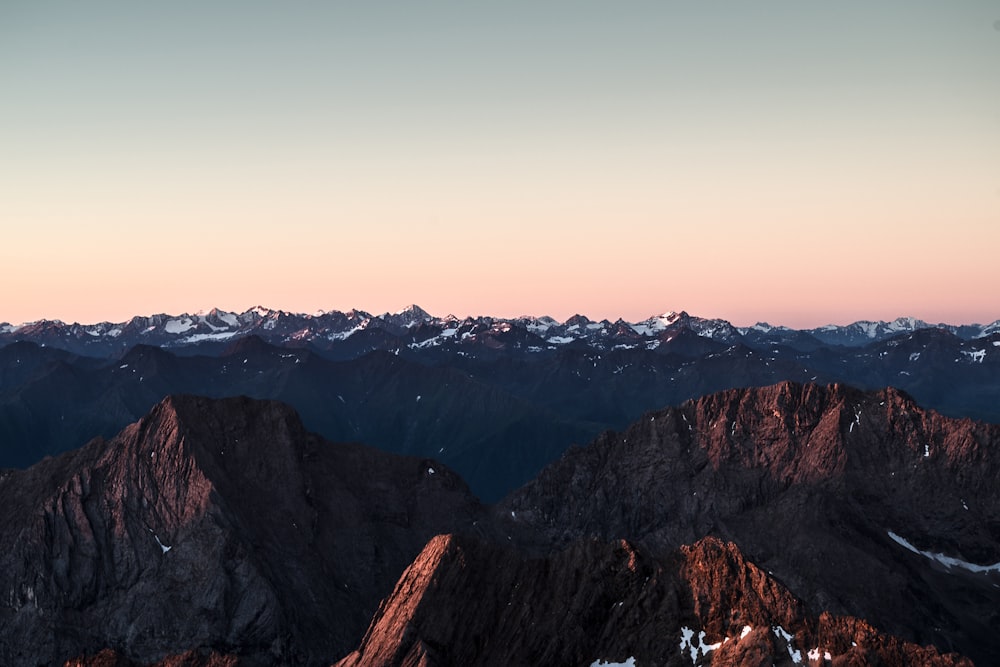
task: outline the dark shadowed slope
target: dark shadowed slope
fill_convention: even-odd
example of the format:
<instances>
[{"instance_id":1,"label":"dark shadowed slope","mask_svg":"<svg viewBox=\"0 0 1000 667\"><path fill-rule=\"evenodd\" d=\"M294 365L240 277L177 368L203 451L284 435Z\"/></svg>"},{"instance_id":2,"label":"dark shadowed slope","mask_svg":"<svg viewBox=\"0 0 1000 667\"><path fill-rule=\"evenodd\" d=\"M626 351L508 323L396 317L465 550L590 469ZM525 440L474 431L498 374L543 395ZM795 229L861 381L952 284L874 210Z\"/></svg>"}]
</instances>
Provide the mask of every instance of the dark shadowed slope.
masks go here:
<instances>
[{"instance_id":1,"label":"dark shadowed slope","mask_svg":"<svg viewBox=\"0 0 1000 667\"><path fill-rule=\"evenodd\" d=\"M533 476L572 443L590 441L602 428L602 424L564 415L455 368L428 366L382 351L344 362L331 362L305 350L285 350L252 338L238 340L219 357L179 357L163 349L142 345L128 351L120 360L95 365L94 360L74 360L65 352L20 343L0 349L0 467L26 467L44 458L80 446L96 435L108 438L152 409L165 396L181 393L218 397L238 395L280 400L293 406L309 429L335 441L360 441L395 453L435 458L460 471L481 497L495 500Z\"/></svg>"},{"instance_id":2,"label":"dark shadowed slope","mask_svg":"<svg viewBox=\"0 0 1000 667\"><path fill-rule=\"evenodd\" d=\"M26 471L5 472L0 482L0 663L7 665L49 664L111 646L130 658L150 660L202 646L270 662L313 663L342 656L356 643L382 596L432 535L473 524L481 510L459 477L434 462L390 455L358 445L331 444L305 432L295 414L285 405L241 399L214 400L172 396L109 442L98 440L77 451L42 462Z\"/></svg>"}]
</instances>

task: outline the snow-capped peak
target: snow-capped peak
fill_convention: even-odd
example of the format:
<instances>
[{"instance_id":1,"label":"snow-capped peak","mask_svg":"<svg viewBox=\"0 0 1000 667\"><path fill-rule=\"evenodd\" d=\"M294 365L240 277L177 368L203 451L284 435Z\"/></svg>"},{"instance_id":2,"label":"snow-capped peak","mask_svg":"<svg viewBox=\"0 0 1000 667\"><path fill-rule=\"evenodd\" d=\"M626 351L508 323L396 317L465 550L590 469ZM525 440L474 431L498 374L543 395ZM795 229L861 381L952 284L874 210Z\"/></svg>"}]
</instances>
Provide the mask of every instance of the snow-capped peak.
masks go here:
<instances>
[{"instance_id":1,"label":"snow-capped peak","mask_svg":"<svg viewBox=\"0 0 1000 667\"><path fill-rule=\"evenodd\" d=\"M416 304L412 304L392 314L398 316L406 315L425 320L433 319L432 316Z\"/></svg>"},{"instance_id":2,"label":"snow-capped peak","mask_svg":"<svg viewBox=\"0 0 1000 667\"><path fill-rule=\"evenodd\" d=\"M685 312L668 311L660 315L653 316L641 322L630 325L637 334L644 336L654 335L665 330L686 316Z\"/></svg>"},{"instance_id":3,"label":"snow-capped peak","mask_svg":"<svg viewBox=\"0 0 1000 667\"><path fill-rule=\"evenodd\" d=\"M911 332L922 328L926 328L930 325L923 321L912 317L900 317L884 325L888 331L901 332Z\"/></svg>"},{"instance_id":4,"label":"snow-capped peak","mask_svg":"<svg viewBox=\"0 0 1000 667\"><path fill-rule=\"evenodd\" d=\"M320 311L315 315L292 313L257 306L238 314L216 309L196 314L138 316L119 324L105 322L92 325L66 325L56 320L43 320L18 326L0 322L0 345L19 340L48 344L88 355L118 354L122 348L140 344L174 347L205 343L214 344L240 336L257 335L274 344L317 342L322 346L341 341L364 329L383 330L385 335L370 337L373 345L419 345L423 347L462 346L463 354L472 346L488 339L490 345L509 345L534 351L555 350L557 345L573 343L601 350L625 349L641 345L653 350L667 334L684 329L697 336L731 344L741 342L754 346L763 338L779 335L792 341L798 332L823 344L861 346L932 326L939 327L966 341L1000 332L1000 320L988 325L929 325L920 319L903 317L890 321L860 321L844 326L831 325L809 330L797 330L761 322L749 327L736 328L726 320L696 318L683 311L667 311L634 324L621 319L594 321L579 313L561 323L550 316L507 318L485 316L436 318L415 304L393 313L374 316L364 311ZM523 331L524 336L505 336L503 341L480 334Z\"/></svg>"}]
</instances>

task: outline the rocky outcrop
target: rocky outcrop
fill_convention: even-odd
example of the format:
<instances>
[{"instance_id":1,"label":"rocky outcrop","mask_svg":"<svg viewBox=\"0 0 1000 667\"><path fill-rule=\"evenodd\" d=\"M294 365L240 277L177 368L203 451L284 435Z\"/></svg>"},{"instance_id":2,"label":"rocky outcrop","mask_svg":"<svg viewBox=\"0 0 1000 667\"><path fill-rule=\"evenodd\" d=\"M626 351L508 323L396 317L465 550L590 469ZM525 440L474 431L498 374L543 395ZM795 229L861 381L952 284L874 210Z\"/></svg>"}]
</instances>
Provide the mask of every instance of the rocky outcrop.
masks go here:
<instances>
[{"instance_id":1,"label":"rocky outcrop","mask_svg":"<svg viewBox=\"0 0 1000 667\"><path fill-rule=\"evenodd\" d=\"M331 444L305 432L295 414L286 405L242 399L213 400L173 396L110 441L95 440L80 450L41 463L24 472L6 472L0 482L0 662L8 665L51 664L111 647L127 659L147 662L201 647L239 655L247 664L310 663L338 658L355 644L383 595L432 535L475 523L481 509L457 475L430 461L388 455L359 445Z\"/></svg>"},{"instance_id":2,"label":"rocky outcrop","mask_svg":"<svg viewBox=\"0 0 1000 667\"><path fill-rule=\"evenodd\" d=\"M624 540L616 543L580 542L554 555L532 559L515 551L456 536L440 536L431 541L399 581L392 595L382 604L359 649L338 663L336 667L430 667L452 665L590 665L605 662L641 665L782 665L805 664L864 665L972 665L968 660L890 638L857 618L807 615L804 605L768 574L747 561L735 545L707 537L658 559Z\"/></svg>"}]
</instances>

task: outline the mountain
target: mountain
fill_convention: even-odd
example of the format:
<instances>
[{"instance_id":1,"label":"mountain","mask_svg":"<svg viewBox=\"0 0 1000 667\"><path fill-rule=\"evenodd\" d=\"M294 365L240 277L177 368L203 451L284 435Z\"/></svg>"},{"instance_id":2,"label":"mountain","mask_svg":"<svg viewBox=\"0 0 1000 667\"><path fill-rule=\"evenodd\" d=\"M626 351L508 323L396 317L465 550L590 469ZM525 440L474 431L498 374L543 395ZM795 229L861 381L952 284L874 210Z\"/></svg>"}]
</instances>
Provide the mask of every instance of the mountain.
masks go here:
<instances>
[{"instance_id":1,"label":"mountain","mask_svg":"<svg viewBox=\"0 0 1000 667\"><path fill-rule=\"evenodd\" d=\"M647 414L620 433L607 432L585 447L572 448L529 483L492 507L480 505L457 474L433 459L392 455L360 445L332 443L308 432L289 406L271 401L170 396L110 440L96 439L79 449L0 476L0 663L13 665L60 664L308 665L597 664L816 664L951 665L990 664L1000 638L1000 495L996 490L1000 426L942 417L895 389L864 392L844 386L783 383L763 388L728 390Z\"/></svg>"},{"instance_id":2,"label":"mountain","mask_svg":"<svg viewBox=\"0 0 1000 667\"><path fill-rule=\"evenodd\" d=\"M63 349L77 354L114 359L137 344L177 349L187 354L216 353L234 339L254 335L277 346L309 346L335 359L346 359L375 350L458 353L489 358L498 350L519 354L548 354L570 344L604 352L623 349L656 349L682 332L725 345L743 344L756 349L778 344L807 352L819 346L860 346L927 329L942 329L967 342L1000 332L1000 320L987 325L934 325L912 318L899 318L890 322L863 321L844 326L831 325L809 330L794 330L762 323L741 329L724 320L699 318L684 312L667 312L637 323L601 321L595 322L580 314L561 323L549 317L498 318L487 316L459 319L453 316L436 317L414 304L400 311L376 316L361 310L320 312L308 315L256 307L239 314L216 309L195 314L142 316L121 323L67 324L57 320L44 320L18 325L0 324L0 344L22 341Z\"/></svg>"},{"instance_id":3,"label":"mountain","mask_svg":"<svg viewBox=\"0 0 1000 667\"><path fill-rule=\"evenodd\" d=\"M862 620L828 614L813 615L778 581L746 559L736 545L708 537L658 558L623 540L615 542L581 541L551 556L533 559L514 550L448 534L434 538L402 576L391 596L383 602L358 649L337 663L335 667L371 667L467 665L764 665L783 664L972 665L968 660L889 637Z\"/></svg>"},{"instance_id":4,"label":"mountain","mask_svg":"<svg viewBox=\"0 0 1000 667\"><path fill-rule=\"evenodd\" d=\"M810 608L862 618L904 640L959 651L986 665L1000 650L1000 500L995 481L1000 473L1000 426L947 418L919 407L910 397L894 389L866 393L841 385L824 386L784 383L768 388L729 390L647 415L621 433L607 433L585 448L573 448L532 482L508 497L497 511L511 534L538 541L542 549L571 545L582 539L629 540L661 554L709 535L738 544L743 553L801 597Z\"/></svg>"},{"instance_id":5,"label":"mountain","mask_svg":"<svg viewBox=\"0 0 1000 667\"><path fill-rule=\"evenodd\" d=\"M594 322L578 315L563 333L621 336L633 342L604 352L578 339L538 352L529 351L543 339L531 330L555 325L451 321L446 337L413 308L399 315L414 344L370 323L328 350L294 341L279 347L254 334L214 341L214 349L140 344L109 360L24 341L0 347L0 467L26 467L44 458L79 446L95 435L108 438L143 415L167 395L181 393L218 397L241 395L287 402L300 413L307 427L329 439L360 441L397 453L436 458L457 470L482 499L493 502L530 479L571 445L586 443L605 429L621 430L647 411L735 387L767 386L781 381L843 383L865 389L894 386L911 394L920 403L950 416L1000 422L1000 332L969 341L942 329L922 329L858 347L831 346L783 331L781 344L759 330L732 344L698 334L682 312L646 324L654 338L646 342L625 323ZM354 310L343 321L370 317ZM230 317L207 315L207 320L225 323ZM454 343L431 344L442 337ZM243 319L263 316L254 310Z\"/></svg>"},{"instance_id":6,"label":"mountain","mask_svg":"<svg viewBox=\"0 0 1000 667\"><path fill-rule=\"evenodd\" d=\"M98 439L78 450L42 462L25 471L4 471L0 479L0 662L6 665L56 664L73 657L113 647L127 659L147 662L201 647L239 655L246 664L313 664L332 661L349 650L398 576L434 534L473 526L484 511L458 476L436 462L390 455L359 445L329 443L305 431L295 413L282 404L240 398L218 400L175 395L109 441Z\"/></svg>"},{"instance_id":7,"label":"mountain","mask_svg":"<svg viewBox=\"0 0 1000 667\"><path fill-rule=\"evenodd\" d=\"M185 393L221 398L236 395L278 399L295 406L309 428L332 440L365 442L397 453L434 457L458 467L482 495L495 499L524 482L571 443L589 441L603 426L580 416L565 416L454 368L425 365L381 351L348 361L334 362L303 349L275 348L254 336L233 341L218 357L181 357L166 349L139 345L115 361L99 363L55 349L20 343L0 348L0 466L21 467L78 446L96 434L107 438L142 416L167 395Z\"/></svg>"}]
</instances>

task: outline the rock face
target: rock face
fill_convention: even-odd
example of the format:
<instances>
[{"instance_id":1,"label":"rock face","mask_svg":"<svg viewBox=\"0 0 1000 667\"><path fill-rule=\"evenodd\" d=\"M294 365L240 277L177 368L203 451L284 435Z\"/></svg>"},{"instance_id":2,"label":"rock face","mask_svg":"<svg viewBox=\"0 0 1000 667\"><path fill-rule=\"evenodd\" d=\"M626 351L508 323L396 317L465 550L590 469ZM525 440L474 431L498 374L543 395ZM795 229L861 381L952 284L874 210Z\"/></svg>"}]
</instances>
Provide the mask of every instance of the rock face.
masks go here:
<instances>
[{"instance_id":1,"label":"rock face","mask_svg":"<svg viewBox=\"0 0 1000 667\"><path fill-rule=\"evenodd\" d=\"M922 409L896 390L864 393L839 385L827 387L786 383L767 388L727 391L646 416L621 434L607 433L589 447L573 450L504 502L498 513L509 524L507 530L543 550L585 538L633 540L661 553L709 535L736 542L752 561L772 572L813 609L860 617L909 641L960 651L987 665L1000 651L1000 498L995 486L1000 470L1000 427L952 419Z\"/></svg>"},{"instance_id":2,"label":"rock face","mask_svg":"<svg viewBox=\"0 0 1000 667\"><path fill-rule=\"evenodd\" d=\"M736 546L709 537L657 559L625 541L615 543L583 541L549 557L535 558L466 538L439 536L430 542L380 608L359 649L338 663L336 667L430 667L448 665L589 665L603 661L644 665L769 665L810 664L811 654L835 665L972 665L969 661L887 637L859 619L807 614L803 605L772 577L747 561Z\"/></svg>"},{"instance_id":3,"label":"rock face","mask_svg":"<svg viewBox=\"0 0 1000 667\"><path fill-rule=\"evenodd\" d=\"M728 391L645 416L622 433L606 433L589 446L571 450L532 482L492 508L481 506L458 476L433 460L390 455L360 445L334 444L307 432L290 407L269 401L171 396L121 433L21 471L0 470L0 665L149 665L207 667L242 665L519 665L590 665L599 660L647 665L960 665L992 663L1000 651L1000 499L994 483L1000 473L1000 427L946 418L922 409L896 389L865 393L847 387L788 384Z\"/></svg>"},{"instance_id":4,"label":"rock face","mask_svg":"<svg viewBox=\"0 0 1000 667\"><path fill-rule=\"evenodd\" d=\"M0 481L0 663L7 665L50 664L110 647L129 659L149 661L203 646L237 654L250 664L307 664L337 659L356 643L378 602L431 536L473 523L482 511L459 477L430 461L393 456L357 445L333 445L305 432L293 411L281 404L240 399L214 400L172 396L109 442L97 440L81 449L19 472L6 471Z\"/></svg>"}]
</instances>

